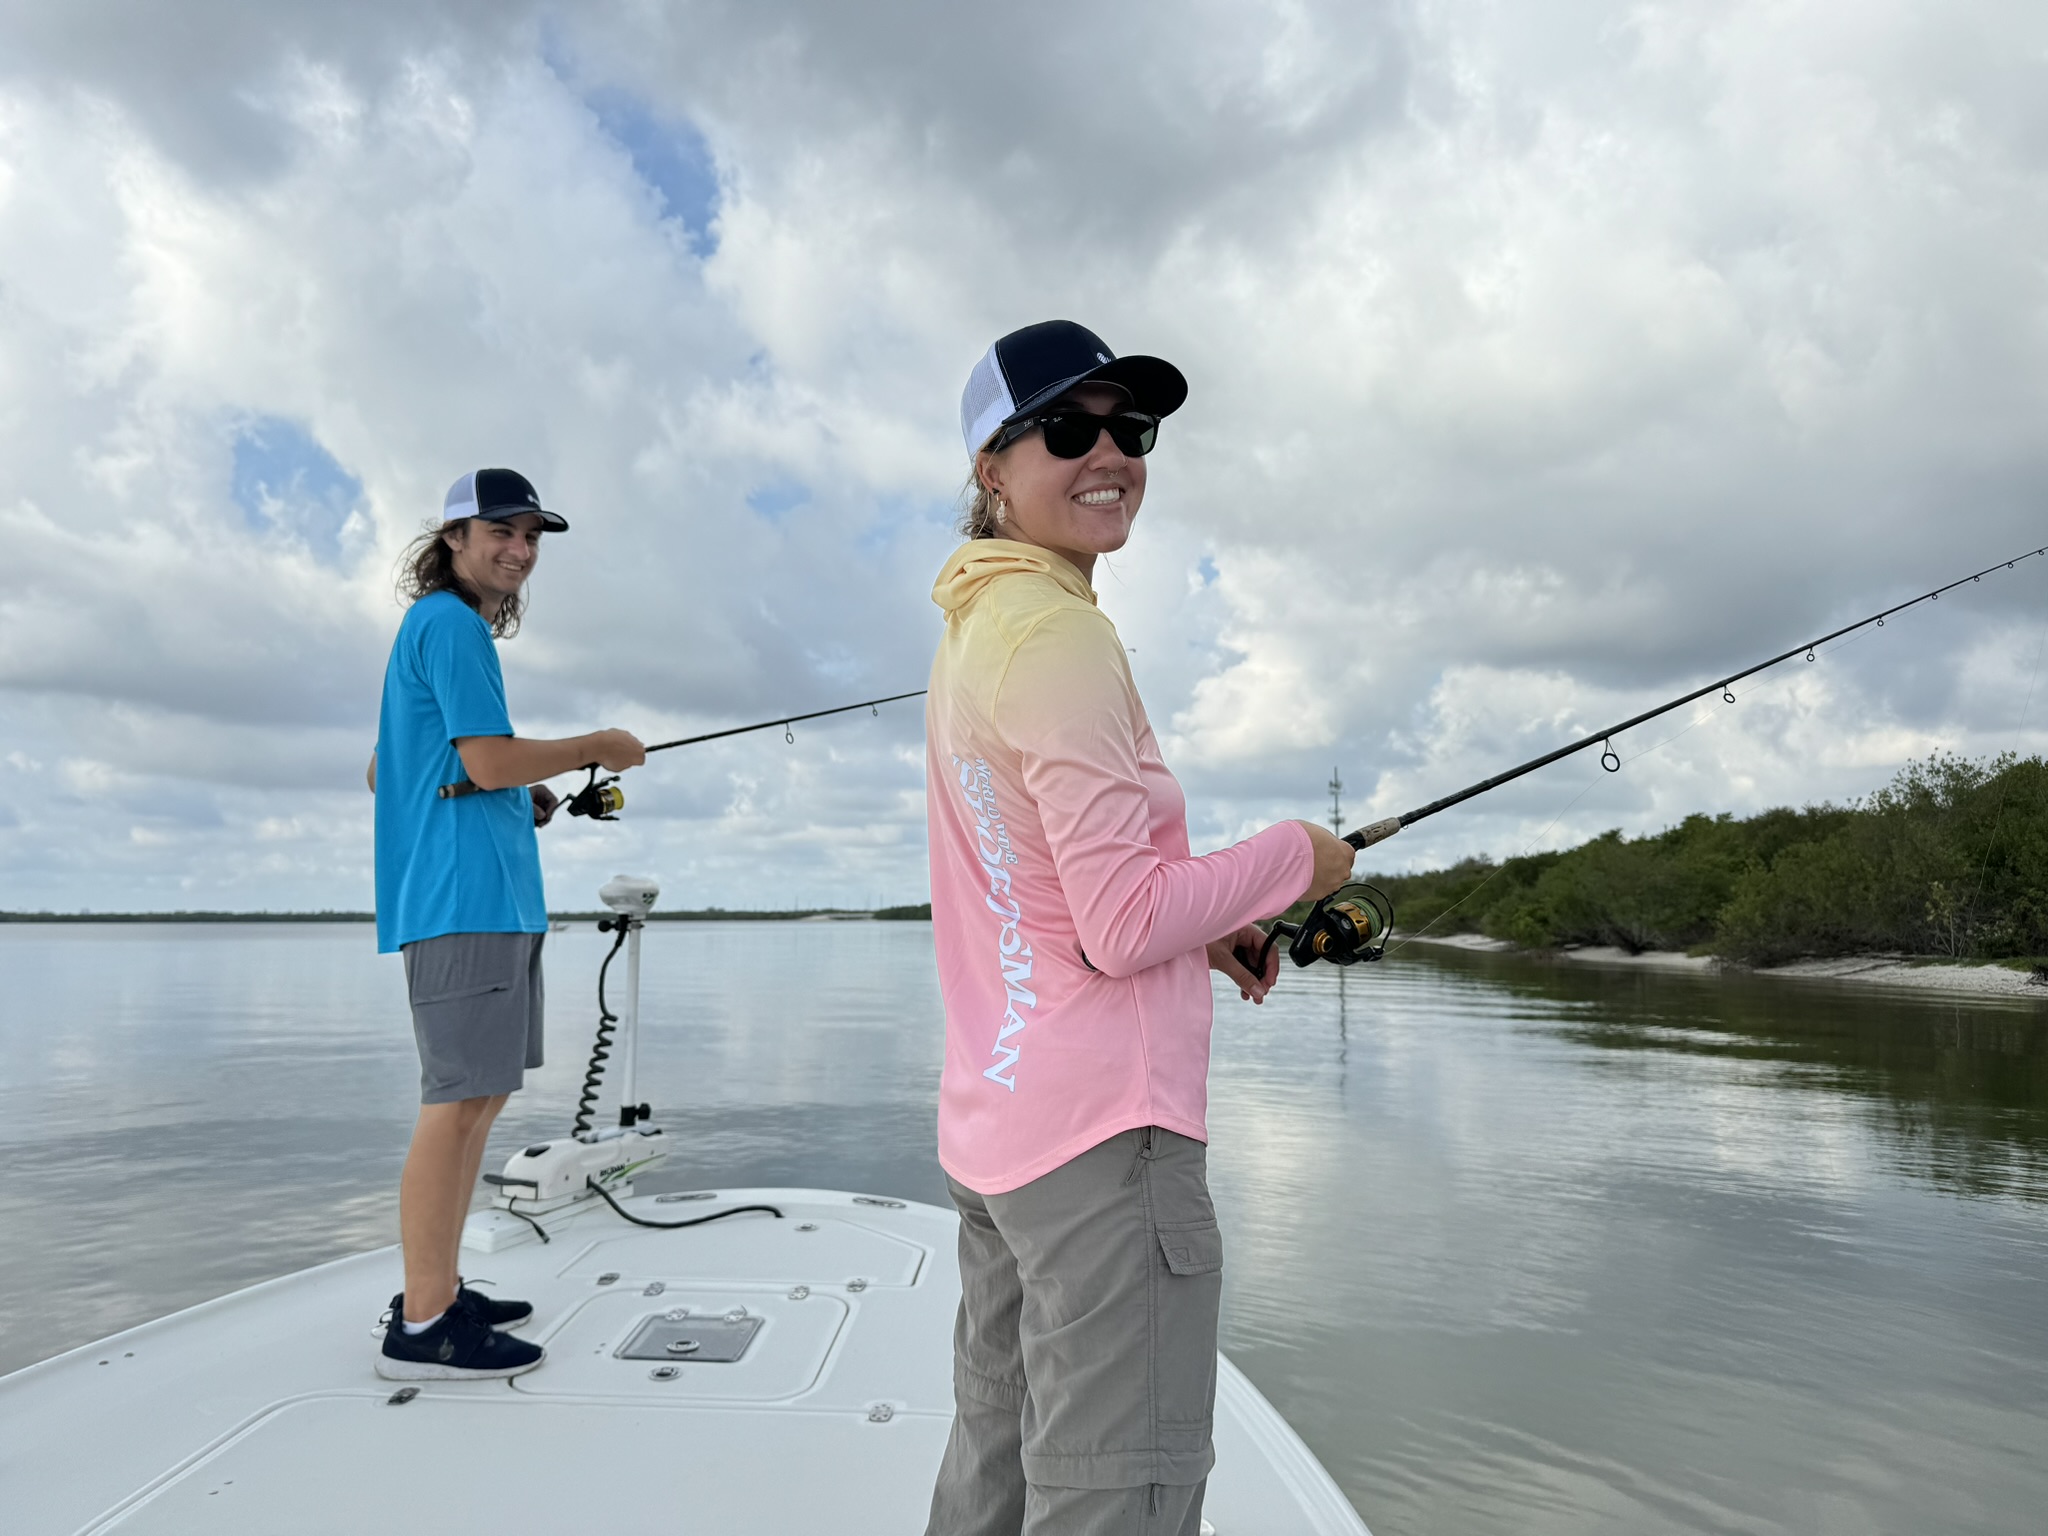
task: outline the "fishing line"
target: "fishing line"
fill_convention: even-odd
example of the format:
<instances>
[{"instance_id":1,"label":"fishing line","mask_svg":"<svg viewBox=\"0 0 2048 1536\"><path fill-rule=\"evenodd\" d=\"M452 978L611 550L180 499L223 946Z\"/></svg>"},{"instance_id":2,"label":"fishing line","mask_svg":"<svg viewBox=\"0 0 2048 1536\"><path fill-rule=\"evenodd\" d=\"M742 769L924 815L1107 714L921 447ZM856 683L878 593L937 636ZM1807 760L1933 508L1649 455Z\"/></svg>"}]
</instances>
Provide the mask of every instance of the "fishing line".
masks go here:
<instances>
[{"instance_id":1,"label":"fishing line","mask_svg":"<svg viewBox=\"0 0 2048 1536\"><path fill-rule=\"evenodd\" d=\"M1386 953L1397 953L1406 946L1422 939L1441 921L1473 898L1504 870L1507 860L1493 867L1481 881L1456 902L1444 909L1421 928L1390 947ZM1562 819L1601 779L1596 773L1560 808L1547 825L1526 843L1516 858L1525 857L1548 836Z\"/></svg>"}]
</instances>

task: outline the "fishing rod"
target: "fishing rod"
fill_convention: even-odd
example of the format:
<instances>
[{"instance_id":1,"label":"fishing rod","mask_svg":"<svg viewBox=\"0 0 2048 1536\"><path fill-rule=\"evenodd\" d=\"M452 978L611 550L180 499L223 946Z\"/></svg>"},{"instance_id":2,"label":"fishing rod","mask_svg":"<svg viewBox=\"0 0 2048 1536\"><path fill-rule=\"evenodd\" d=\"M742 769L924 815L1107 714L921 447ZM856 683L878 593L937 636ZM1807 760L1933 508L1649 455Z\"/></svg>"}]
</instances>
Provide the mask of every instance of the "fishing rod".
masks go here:
<instances>
[{"instance_id":1,"label":"fishing rod","mask_svg":"<svg viewBox=\"0 0 2048 1536\"><path fill-rule=\"evenodd\" d=\"M1391 837L1408 826L1596 745L1602 746L1601 765L1609 772L1618 772L1623 764L1612 746L1612 737L1720 690L1725 703L1737 702L1731 685L1803 654L1811 663L1818 647L1869 626L1882 627L1886 618L1989 575L2048 552L2045 545L1968 575L1782 652L1578 740L1395 817L1384 818L1344 834L1343 840L1359 851ZM1371 885L1355 881L1317 902L1300 924L1276 922L1254 966L1250 952L1240 949L1238 959L1260 975L1278 938L1290 939L1289 956L1300 967L1322 958L1341 965L1381 959L1394 920L1390 899Z\"/></svg>"},{"instance_id":2,"label":"fishing rod","mask_svg":"<svg viewBox=\"0 0 2048 1536\"><path fill-rule=\"evenodd\" d=\"M916 690L816 711L786 715L753 724L704 733L655 744L644 748L648 754L782 726L788 742L794 743L793 724L866 708L878 717L880 704L923 696L926 690ZM618 774L599 780L599 764L586 764L572 771L587 771L590 779L563 804L570 815L586 816L596 820L616 820L625 802L623 793L618 787ZM466 779L438 787L438 797L445 801L483 792L475 783Z\"/></svg>"}]
</instances>

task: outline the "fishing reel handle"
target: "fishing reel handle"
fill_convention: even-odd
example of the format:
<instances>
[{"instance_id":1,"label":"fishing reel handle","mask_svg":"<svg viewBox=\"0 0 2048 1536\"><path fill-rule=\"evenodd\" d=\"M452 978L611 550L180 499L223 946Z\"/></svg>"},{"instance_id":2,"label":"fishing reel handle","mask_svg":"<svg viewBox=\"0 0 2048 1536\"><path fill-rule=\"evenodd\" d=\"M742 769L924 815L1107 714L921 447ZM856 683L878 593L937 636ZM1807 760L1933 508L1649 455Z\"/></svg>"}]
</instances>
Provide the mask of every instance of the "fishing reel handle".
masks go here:
<instances>
[{"instance_id":1,"label":"fishing reel handle","mask_svg":"<svg viewBox=\"0 0 2048 1536\"><path fill-rule=\"evenodd\" d=\"M1300 926L1276 920L1268 931L1265 942L1255 955L1249 947L1240 944L1233 948L1233 957L1254 976L1263 979L1274 947L1283 936L1292 937L1299 933Z\"/></svg>"}]
</instances>

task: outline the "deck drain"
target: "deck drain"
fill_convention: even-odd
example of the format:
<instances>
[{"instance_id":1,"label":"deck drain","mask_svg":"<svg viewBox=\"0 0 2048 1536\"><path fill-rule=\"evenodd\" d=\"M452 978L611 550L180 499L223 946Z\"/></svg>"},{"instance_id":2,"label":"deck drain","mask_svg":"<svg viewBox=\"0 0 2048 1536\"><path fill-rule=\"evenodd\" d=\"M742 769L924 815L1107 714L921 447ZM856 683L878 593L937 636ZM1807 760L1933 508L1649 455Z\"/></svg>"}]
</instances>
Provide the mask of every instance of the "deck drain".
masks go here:
<instances>
[{"instance_id":1,"label":"deck drain","mask_svg":"<svg viewBox=\"0 0 2048 1536\"><path fill-rule=\"evenodd\" d=\"M672 1365L663 1365L653 1368L649 1373L650 1379L658 1381L676 1380L681 1375L679 1367Z\"/></svg>"}]
</instances>

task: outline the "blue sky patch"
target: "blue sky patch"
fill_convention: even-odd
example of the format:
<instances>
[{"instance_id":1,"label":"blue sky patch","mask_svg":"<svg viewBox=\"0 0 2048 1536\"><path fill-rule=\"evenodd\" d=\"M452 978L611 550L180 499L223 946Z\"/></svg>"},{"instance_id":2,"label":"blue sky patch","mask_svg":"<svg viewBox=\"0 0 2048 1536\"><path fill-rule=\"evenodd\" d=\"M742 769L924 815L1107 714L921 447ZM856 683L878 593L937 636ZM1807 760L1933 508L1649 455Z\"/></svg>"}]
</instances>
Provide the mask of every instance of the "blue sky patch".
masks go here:
<instances>
[{"instance_id":1,"label":"blue sky patch","mask_svg":"<svg viewBox=\"0 0 2048 1536\"><path fill-rule=\"evenodd\" d=\"M1212 558L1206 554L1198 560L1196 570L1204 587L1213 585L1219 577L1220 572Z\"/></svg>"},{"instance_id":2,"label":"blue sky patch","mask_svg":"<svg viewBox=\"0 0 2048 1536\"><path fill-rule=\"evenodd\" d=\"M902 538L909 536L929 547L935 534L950 533L960 514L960 503L955 499L924 496L886 495L876 499L872 516L856 535L855 546L865 554L880 555L891 549Z\"/></svg>"},{"instance_id":3,"label":"blue sky patch","mask_svg":"<svg viewBox=\"0 0 2048 1536\"><path fill-rule=\"evenodd\" d=\"M639 178L659 194L667 217L676 219L687 229L697 250L706 255L715 247L711 229L721 196L714 157L705 139L690 122L658 116L643 100L614 87L588 90L582 98L595 115L602 130L626 152Z\"/></svg>"},{"instance_id":4,"label":"blue sky patch","mask_svg":"<svg viewBox=\"0 0 2048 1536\"><path fill-rule=\"evenodd\" d=\"M303 542L316 558L330 564L339 563L342 527L362 500L363 488L301 424L281 417L254 417L241 426L234 440L230 493L251 529L282 532Z\"/></svg>"},{"instance_id":5,"label":"blue sky patch","mask_svg":"<svg viewBox=\"0 0 2048 1536\"><path fill-rule=\"evenodd\" d=\"M793 480L780 479L758 488L747 496L747 505L758 515L772 522L778 521L789 512L809 502L811 495L807 486Z\"/></svg>"}]
</instances>

